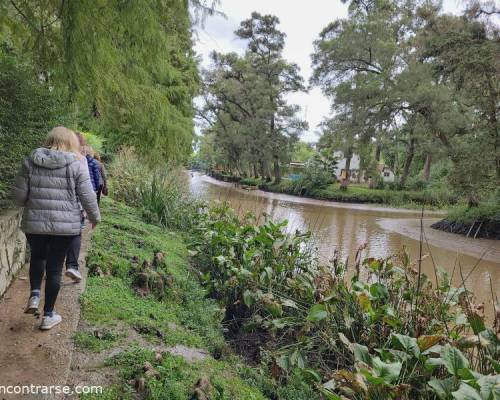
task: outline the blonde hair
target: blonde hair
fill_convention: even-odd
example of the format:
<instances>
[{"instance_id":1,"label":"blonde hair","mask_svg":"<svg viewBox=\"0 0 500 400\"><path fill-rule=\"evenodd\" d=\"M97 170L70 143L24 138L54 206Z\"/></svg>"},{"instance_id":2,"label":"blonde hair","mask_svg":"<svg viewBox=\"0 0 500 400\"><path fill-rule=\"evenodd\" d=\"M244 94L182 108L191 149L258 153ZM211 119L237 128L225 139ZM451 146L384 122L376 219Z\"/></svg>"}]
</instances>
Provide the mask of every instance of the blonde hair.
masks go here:
<instances>
[{"instance_id":1,"label":"blonde hair","mask_svg":"<svg viewBox=\"0 0 500 400\"><path fill-rule=\"evenodd\" d=\"M84 146L85 154L90 156L93 157L94 157L95 153L94 149L89 145Z\"/></svg>"},{"instance_id":2,"label":"blonde hair","mask_svg":"<svg viewBox=\"0 0 500 400\"><path fill-rule=\"evenodd\" d=\"M55 150L74 153L80 158L81 157L79 140L73 131L63 126L59 126L52 129L49 133L46 140L46 147Z\"/></svg>"}]
</instances>

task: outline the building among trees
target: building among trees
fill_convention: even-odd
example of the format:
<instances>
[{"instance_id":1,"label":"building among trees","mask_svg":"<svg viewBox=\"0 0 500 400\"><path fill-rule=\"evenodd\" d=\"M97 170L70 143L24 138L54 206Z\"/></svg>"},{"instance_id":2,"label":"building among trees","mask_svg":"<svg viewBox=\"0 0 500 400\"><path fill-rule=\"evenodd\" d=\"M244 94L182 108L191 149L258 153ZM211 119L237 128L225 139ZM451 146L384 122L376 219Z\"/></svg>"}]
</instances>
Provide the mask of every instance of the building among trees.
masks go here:
<instances>
[{"instance_id":1,"label":"building among trees","mask_svg":"<svg viewBox=\"0 0 500 400\"><path fill-rule=\"evenodd\" d=\"M350 159L349 170L349 177L351 182L368 183L371 176L361 166L361 160L358 154L354 153ZM335 173L337 180L341 181L345 179L347 175L347 167L346 169L347 159L342 151L334 151L334 156L338 161L335 167ZM382 162L377 165L377 171L384 182L395 182L395 174L391 169Z\"/></svg>"}]
</instances>

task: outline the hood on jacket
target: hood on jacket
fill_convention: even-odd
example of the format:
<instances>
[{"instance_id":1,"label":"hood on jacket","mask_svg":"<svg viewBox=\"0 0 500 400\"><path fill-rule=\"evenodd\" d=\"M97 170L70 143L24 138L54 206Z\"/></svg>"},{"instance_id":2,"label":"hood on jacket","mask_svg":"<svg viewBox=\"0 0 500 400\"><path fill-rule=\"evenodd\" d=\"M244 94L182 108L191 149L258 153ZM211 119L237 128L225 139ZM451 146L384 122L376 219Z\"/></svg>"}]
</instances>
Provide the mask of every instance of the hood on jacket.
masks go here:
<instances>
[{"instance_id":1,"label":"hood on jacket","mask_svg":"<svg viewBox=\"0 0 500 400\"><path fill-rule=\"evenodd\" d=\"M72 153L60 151L44 148L38 148L31 153L30 158L33 163L38 166L43 168L52 169L57 169L65 167L70 164L77 160L77 156Z\"/></svg>"}]
</instances>

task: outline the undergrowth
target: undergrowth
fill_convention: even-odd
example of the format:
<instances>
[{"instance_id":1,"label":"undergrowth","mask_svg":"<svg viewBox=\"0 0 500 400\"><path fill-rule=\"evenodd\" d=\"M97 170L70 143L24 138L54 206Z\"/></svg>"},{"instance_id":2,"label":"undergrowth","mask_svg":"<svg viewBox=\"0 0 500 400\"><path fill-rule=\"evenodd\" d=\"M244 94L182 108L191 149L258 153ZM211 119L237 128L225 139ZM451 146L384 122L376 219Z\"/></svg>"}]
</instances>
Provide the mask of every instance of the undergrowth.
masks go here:
<instances>
[{"instance_id":1,"label":"undergrowth","mask_svg":"<svg viewBox=\"0 0 500 400\"><path fill-rule=\"evenodd\" d=\"M81 351L93 353L117 349L118 355L107 359L106 366L119 369L120 380L109 387L100 395L89 395L81 398L118 399L140 398L147 399L192 399L198 388L200 379L208 383L203 390L209 399L304 399L309 388L294 385L279 385L263 370L245 365L239 357L235 356L225 343L221 324L224 314L218 303L206 297L206 290L198 282L197 273L192 271L188 261L188 253L181 234L177 232L167 232L163 228L143 222L141 211L108 199L103 199L102 206L103 221L95 230L92 237L92 244L87 257L89 272L86 289L81 299L82 307L82 317L88 327L86 331L77 333L74 338L77 348ZM136 282L137 271L150 271L163 272L166 278L163 293L150 292L146 293L139 292ZM207 350L208 356L204 361L187 362L182 357L163 352L159 361L153 348L164 348L180 345ZM144 362L149 362L157 374L151 377L144 369ZM132 332L142 340L136 342L127 337ZM155 255L162 254L163 259L155 265ZM137 387L137 382L143 380L144 387ZM152 265L143 270L144 262ZM306 396L312 400L318 397Z\"/></svg>"}]
</instances>

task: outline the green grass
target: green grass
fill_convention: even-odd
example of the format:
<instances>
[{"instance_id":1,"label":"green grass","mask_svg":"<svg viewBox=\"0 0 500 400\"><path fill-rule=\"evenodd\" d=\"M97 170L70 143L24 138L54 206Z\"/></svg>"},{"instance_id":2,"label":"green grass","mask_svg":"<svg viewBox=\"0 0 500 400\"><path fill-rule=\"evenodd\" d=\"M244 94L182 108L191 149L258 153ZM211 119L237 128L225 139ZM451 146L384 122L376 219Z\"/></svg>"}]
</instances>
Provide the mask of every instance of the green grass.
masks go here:
<instances>
[{"instance_id":1,"label":"green grass","mask_svg":"<svg viewBox=\"0 0 500 400\"><path fill-rule=\"evenodd\" d=\"M429 207L436 208L442 208L447 206L454 200L445 195L428 190L420 191L397 190L383 189L371 189L365 186L354 184L350 184L346 190L340 189L340 184L334 183L322 189L314 189L306 196L317 199L344 202L382 204L395 207L412 208L419 208L423 204ZM275 192L294 194L295 187L289 179L283 179L282 183L275 185L268 185L265 189Z\"/></svg>"},{"instance_id":2,"label":"green grass","mask_svg":"<svg viewBox=\"0 0 500 400\"><path fill-rule=\"evenodd\" d=\"M188 252L184 244L182 234L175 232L167 232L156 226L142 222L139 211L105 198L102 204L103 221L94 231L87 259L89 274L86 290L81 298L82 317L89 329L75 334L74 341L79 350L95 354L116 347L127 349L117 356L108 360L107 364L119 370L120 381L105 389L101 395L86 395L83 399L129 399L137 397L131 380L144 375L143 366L145 361L151 362L160 374L159 378L146 377L147 392L140 398L151 399L191 399L198 379L205 376L210 382L209 398L214 400L231 399L315 399L310 388L302 387L297 382L286 385L279 385L261 369L247 366L239 357L233 356L224 341L221 324L223 312L215 302L207 298L188 262ZM135 294L130 273L136 264L152 258L156 251L162 251L166 257L162 267L171 279L161 301L152 296L140 297ZM161 344L168 347L178 344L205 349L214 356L198 362L187 363L183 358L166 353L162 361L156 361L152 348ZM136 331L142 338L141 343L126 338L127 331ZM144 341L152 344L144 347ZM95 335L96 330L104 334ZM102 276L95 275L102 270Z\"/></svg>"},{"instance_id":3,"label":"green grass","mask_svg":"<svg viewBox=\"0 0 500 400\"><path fill-rule=\"evenodd\" d=\"M93 332L82 331L78 331L73 337L76 346L79 350L86 351L95 352L97 353L107 349L111 348L116 344L119 339L119 335L113 332L107 331L103 332L101 337L97 337Z\"/></svg>"},{"instance_id":4,"label":"green grass","mask_svg":"<svg viewBox=\"0 0 500 400\"><path fill-rule=\"evenodd\" d=\"M239 183L242 185L253 186L259 186L264 183L264 180L262 178L258 178L249 177L241 179Z\"/></svg>"},{"instance_id":5,"label":"green grass","mask_svg":"<svg viewBox=\"0 0 500 400\"><path fill-rule=\"evenodd\" d=\"M494 221L500 224L500 204L493 202L480 203L478 207L469 207L465 205L462 205L451 208L448 212L446 219L451 222L458 222L464 224L472 224L481 221Z\"/></svg>"}]
</instances>

